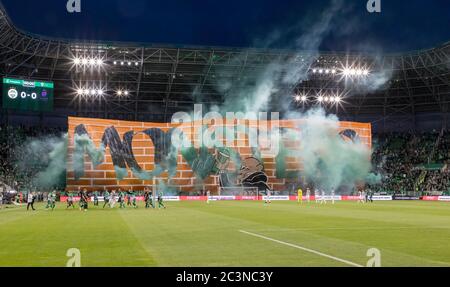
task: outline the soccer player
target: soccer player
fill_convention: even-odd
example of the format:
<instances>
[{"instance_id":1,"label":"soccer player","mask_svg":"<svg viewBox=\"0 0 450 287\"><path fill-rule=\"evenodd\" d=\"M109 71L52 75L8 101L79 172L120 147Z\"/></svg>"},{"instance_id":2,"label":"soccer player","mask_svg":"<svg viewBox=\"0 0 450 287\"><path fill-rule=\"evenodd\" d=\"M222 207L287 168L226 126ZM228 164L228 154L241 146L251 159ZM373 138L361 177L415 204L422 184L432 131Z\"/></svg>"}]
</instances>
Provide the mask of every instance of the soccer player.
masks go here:
<instances>
[{"instance_id":1,"label":"soccer player","mask_svg":"<svg viewBox=\"0 0 450 287\"><path fill-rule=\"evenodd\" d=\"M54 210L54 209L56 205L55 206L56 196L56 190L54 190L48 194L47 199L47 204L46 209L52 208L50 209Z\"/></svg>"},{"instance_id":2,"label":"soccer player","mask_svg":"<svg viewBox=\"0 0 450 287\"><path fill-rule=\"evenodd\" d=\"M52 197L52 211L56 206L57 191L55 190L53 190Z\"/></svg>"},{"instance_id":3,"label":"soccer player","mask_svg":"<svg viewBox=\"0 0 450 287\"><path fill-rule=\"evenodd\" d=\"M131 201L132 201L131 197L132 199L132 193L133 195L132 189L131 189L127 191L126 196L127 202L127 206L131 206L132 205Z\"/></svg>"},{"instance_id":4,"label":"soccer player","mask_svg":"<svg viewBox=\"0 0 450 287\"><path fill-rule=\"evenodd\" d=\"M363 191L360 190L358 193L358 203L365 203L364 199L364 195Z\"/></svg>"},{"instance_id":5,"label":"soccer player","mask_svg":"<svg viewBox=\"0 0 450 287\"><path fill-rule=\"evenodd\" d=\"M369 196L369 200L372 204L373 202L373 196L374 192L370 190L368 190Z\"/></svg>"},{"instance_id":6,"label":"soccer player","mask_svg":"<svg viewBox=\"0 0 450 287\"><path fill-rule=\"evenodd\" d=\"M109 201L110 205L109 203L110 208L114 208L114 206L116 202L116 192L115 190L111 190L113 191L111 192Z\"/></svg>"},{"instance_id":7,"label":"soccer player","mask_svg":"<svg viewBox=\"0 0 450 287\"><path fill-rule=\"evenodd\" d=\"M320 198L319 189L316 188L315 191L314 195L315 193L315 203L319 203Z\"/></svg>"},{"instance_id":8,"label":"soccer player","mask_svg":"<svg viewBox=\"0 0 450 287\"><path fill-rule=\"evenodd\" d=\"M67 205L66 209L68 209L70 207L75 208L74 203L73 193L71 192L69 192L68 195L67 201Z\"/></svg>"},{"instance_id":9,"label":"soccer player","mask_svg":"<svg viewBox=\"0 0 450 287\"><path fill-rule=\"evenodd\" d=\"M299 188L297 192L298 192L298 203L301 203L302 205L303 201L303 192L301 188Z\"/></svg>"},{"instance_id":10,"label":"soccer player","mask_svg":"<svg viewBox=\"0 0 450 287\"><path fill-rule=\"evenodd\" d=\"M86 188L82 190L79 195L80 196L80 200L79 205L80 207L80 211L84 210L86 212L88 208L88 197L87 190Z\"/></svg>"},{"instance_id":11,"label":"soccer player","mask_svg":"<svg viewBox=\"0 0 450 287\"><path fill-rule=\"evenodd\" d=\"M307 188L306 195L306 199L309 204L310 202L310 200L311 192L309 188Z\"/></svg>"},{"instance_id":12,"label":"soccer player","mask_svg":"<svg viewBox=\"0 0 450 287\"><path fill-rule=\"evenodd\" d=\"M266 197L265 204L271 204L271 191L270 189L266 189Z\"/></svg>"},{"instance_id":13,"label":"soccer player","mask_svg":"<svg viewBox=\"0 0 450 287\"><path fill-rule=\"evenodd\" d=\"M157 202L158 200L158 208L164 207L162 208L166 209L166 207L163 202L163 193L162 191L158 193Z\"/></svg>"},{"instance_id":14,"label":"soccer player","mask_svg":"<svg viewBox=\"0 0 450 287\"><path fill-rule=\"evenodd\" d=\"M103 195L104 199L104 203L103 207L104 209L107 204L111 205L110 204L110 195L107 189L105 188Z\"/></svg>"},{"instance_id":15,"label":"soccer player","mask_svg":"<svg viewBox=\"0 0 450 287\"><path fill-rule=\"evenodd\" d=\"M3 209L3 190L0 190L0 209Z\"/></svg>"},{"instance_id":16,"label":"soccer player","mask_svg":"<svg viewBox=\"0 0 450 287\"><path fill-rule=\"evenodd\" d=\"M29 210L30 205L33 211L35 210L34 205L35 197L31 191L28 193L27 202L27 210Z\"/></svg>"},{"instance_id":17,"label":"soccer player","mask_svg":"<svg viewBox=\"0 0 450 287\"><path fill-rule=\"evenodd\" d=\"M125 204L125 194L119 187L119 197L118 201L120 205L119 208L121 208L121 209L126 207Z\"/></svg>"},{"instance_id":18,"label":"soccer player","mask_svg":"<svg viewBox=\"0 0 450 287\"><path fill-rule=\"evenodd\" d=\"M325 193L325 191L323 188L321 191L321 195L320 204L327 204Z\"/></svg>"},{"instance_id":19,"label":"soccer player","mask_svg":"<svg viewBox=\"0 0 450 287\"><path fill-rule=\"evenodd\" d=\"M144 197L145 207L146 209L149 208L149 189L146 187L144 187Z\"/></svg>"},{"instance_id":20,"label":"soccer player","mask_svg":"<svg viewBox=\"0 0 450 287\"><path fill-rule=\"evenodd\" d=\"M47 202L46 209L48 210L51 206L52 205L51 200L52 195L51 192L48 192L47 195Z\"/></svg>"},{"instance_id":21,"label":"soccer player","mask_svg":"<svg viewBox=\"0 0 450 287\"><path fill-rule=\"evenodd\" d=\"M137 204L137 200L136 195L137 194L133 193L131 195L132 204L135 209L138 207Z\"/></svg>"},{"instance_id":22,"label":"soccer player","mask_svg":"<svg viewBox=\"0 0 450 287\"><path fill-rule=\"evenodd\" d=\"M335 190L336 189L332 188L331 193L332 200L332 204L335 204Z\"/></svg>"},{"instance_id":23,"label":"soccer player","mask_svg":"<svg viewBox=\"0 0 450 287\"><path fill-rule=\"evenodd\" d=\"M150 208L150 206L153 208L155 208L155 205L153 203L153 193L151 189L150 188L146 188L145 194L145 198L146 208Z\"/></svg>"},{"instance_id":24,"label":"soccer player","mask_svg":"<svg viewBox=\"0 0 450 287\"><path fill-rule=\"evenodd\" d=\"M95 191L93 192L94 206L98 206L99 204L98 195L98 191Z\"/></svg>"},{"instance_id":25,"label":"soccer player","mask_svg":"<svg viewBox=\"0 0 450 287\"><path fill-rule=\"evenodd\" d=\"M211 203L210 202L210 192L208 189L206 193L207 199L207 204Z\"/></svg>"}]
</instances>

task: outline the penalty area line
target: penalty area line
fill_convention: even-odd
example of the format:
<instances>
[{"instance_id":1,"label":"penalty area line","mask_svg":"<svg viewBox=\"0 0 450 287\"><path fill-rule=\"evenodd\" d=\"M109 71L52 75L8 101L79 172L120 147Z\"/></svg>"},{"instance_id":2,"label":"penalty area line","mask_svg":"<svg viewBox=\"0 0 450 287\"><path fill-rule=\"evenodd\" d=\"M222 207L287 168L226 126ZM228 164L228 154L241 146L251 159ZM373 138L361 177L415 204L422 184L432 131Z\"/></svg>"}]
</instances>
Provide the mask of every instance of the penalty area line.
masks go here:
<instances>
[{"instance_id":1,"label":"penalty area line","mask_svg":"<svg viewBox=\"0 0 450 287\"><path fill-rule=\"evenodd\" d=\"M340 262L356 267L363 267L362 265L343 259L330 255L311 249L297 245L282 241L265 236L243 230L239 230L239 232L255 237L256 237L274 242L287 246L302 250L311 253L324 257Z\"/></svg>"}]
</instances>

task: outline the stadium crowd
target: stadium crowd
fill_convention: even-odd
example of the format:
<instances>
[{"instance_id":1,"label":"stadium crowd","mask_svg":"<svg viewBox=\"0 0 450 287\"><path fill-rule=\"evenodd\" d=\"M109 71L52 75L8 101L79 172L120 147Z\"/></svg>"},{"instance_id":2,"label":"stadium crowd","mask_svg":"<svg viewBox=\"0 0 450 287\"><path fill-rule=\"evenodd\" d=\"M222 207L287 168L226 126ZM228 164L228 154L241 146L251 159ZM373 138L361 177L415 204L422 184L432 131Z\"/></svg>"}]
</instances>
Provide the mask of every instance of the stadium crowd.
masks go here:
<instances>
[{"instance_id":1,"label":"stadium crowd","mask_svg":"<svg viewBox=\"0 0 450 287\"><path fill-rule=\"evenodd\" d=\"M450 160L450 131L440 133L435 131L428 133L393 133L381 135L374 139L374 151L372 155L372 160L375 172L381 174L383 178L380 183L370 185L371 189L379 192L382 191L400 193L415 191L425 193L423 194L446 192L450 192L450 175L448 167Z\"/></svg>"},{"instance_id":2,"label":"stadium crowd","mask_svg":"<svg viewBox=\"0 0 450 287\"><path fill-rule=\"evenodd\" d=\"M19 189L22 187L26 187L30 188L30 179L34 177L47 163L45 159L41 158L42 153L34 153L30 152L30 144L33 140L43 138L54 136L60 136L63 130L57 128L16 126L0 125L0 182L9 186L15 189ZM37 163L30 165L30 162Z\"/></svg>"}]
</instances>

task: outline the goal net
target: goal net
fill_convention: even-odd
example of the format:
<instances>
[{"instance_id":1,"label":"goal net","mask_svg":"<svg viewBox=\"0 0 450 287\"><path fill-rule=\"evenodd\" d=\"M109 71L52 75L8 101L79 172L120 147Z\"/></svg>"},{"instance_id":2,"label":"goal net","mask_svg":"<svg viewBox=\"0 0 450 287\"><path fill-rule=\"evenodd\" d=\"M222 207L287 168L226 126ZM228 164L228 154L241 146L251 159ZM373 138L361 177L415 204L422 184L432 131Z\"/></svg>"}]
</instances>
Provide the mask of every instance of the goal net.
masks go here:
<instances>
[{"instance_id":1,"label":"goal net","mask_svg":"<svg viewBox=\"0 0 450 287\"><path fill-rule=\"evenodd\" d=\"M221 187L219 190L219 196L255 196L255 197L259 196L259 191L257 187Z\"/></svg>"}]
</instances>

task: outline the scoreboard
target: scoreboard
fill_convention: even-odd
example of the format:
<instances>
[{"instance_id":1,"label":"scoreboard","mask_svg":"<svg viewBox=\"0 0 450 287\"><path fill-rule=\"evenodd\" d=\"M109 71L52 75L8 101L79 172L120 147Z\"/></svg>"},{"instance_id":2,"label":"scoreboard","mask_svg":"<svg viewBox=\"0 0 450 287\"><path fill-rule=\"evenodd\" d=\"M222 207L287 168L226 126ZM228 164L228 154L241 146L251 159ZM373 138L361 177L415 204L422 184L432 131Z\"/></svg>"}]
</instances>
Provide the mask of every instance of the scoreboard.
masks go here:
<instances>
[{"instance_id":1,"label":"scoreboard","mask_svg":"<svg viewBox=\"0 0 450 287\"><path fill-rule=\"evenodd\" d=\"M7 78L3 78L3 109L10 109L28 111L49 112L53 110L53 104L54 82L44 82L38 81Z\"/></svg>"}]
</instances>

